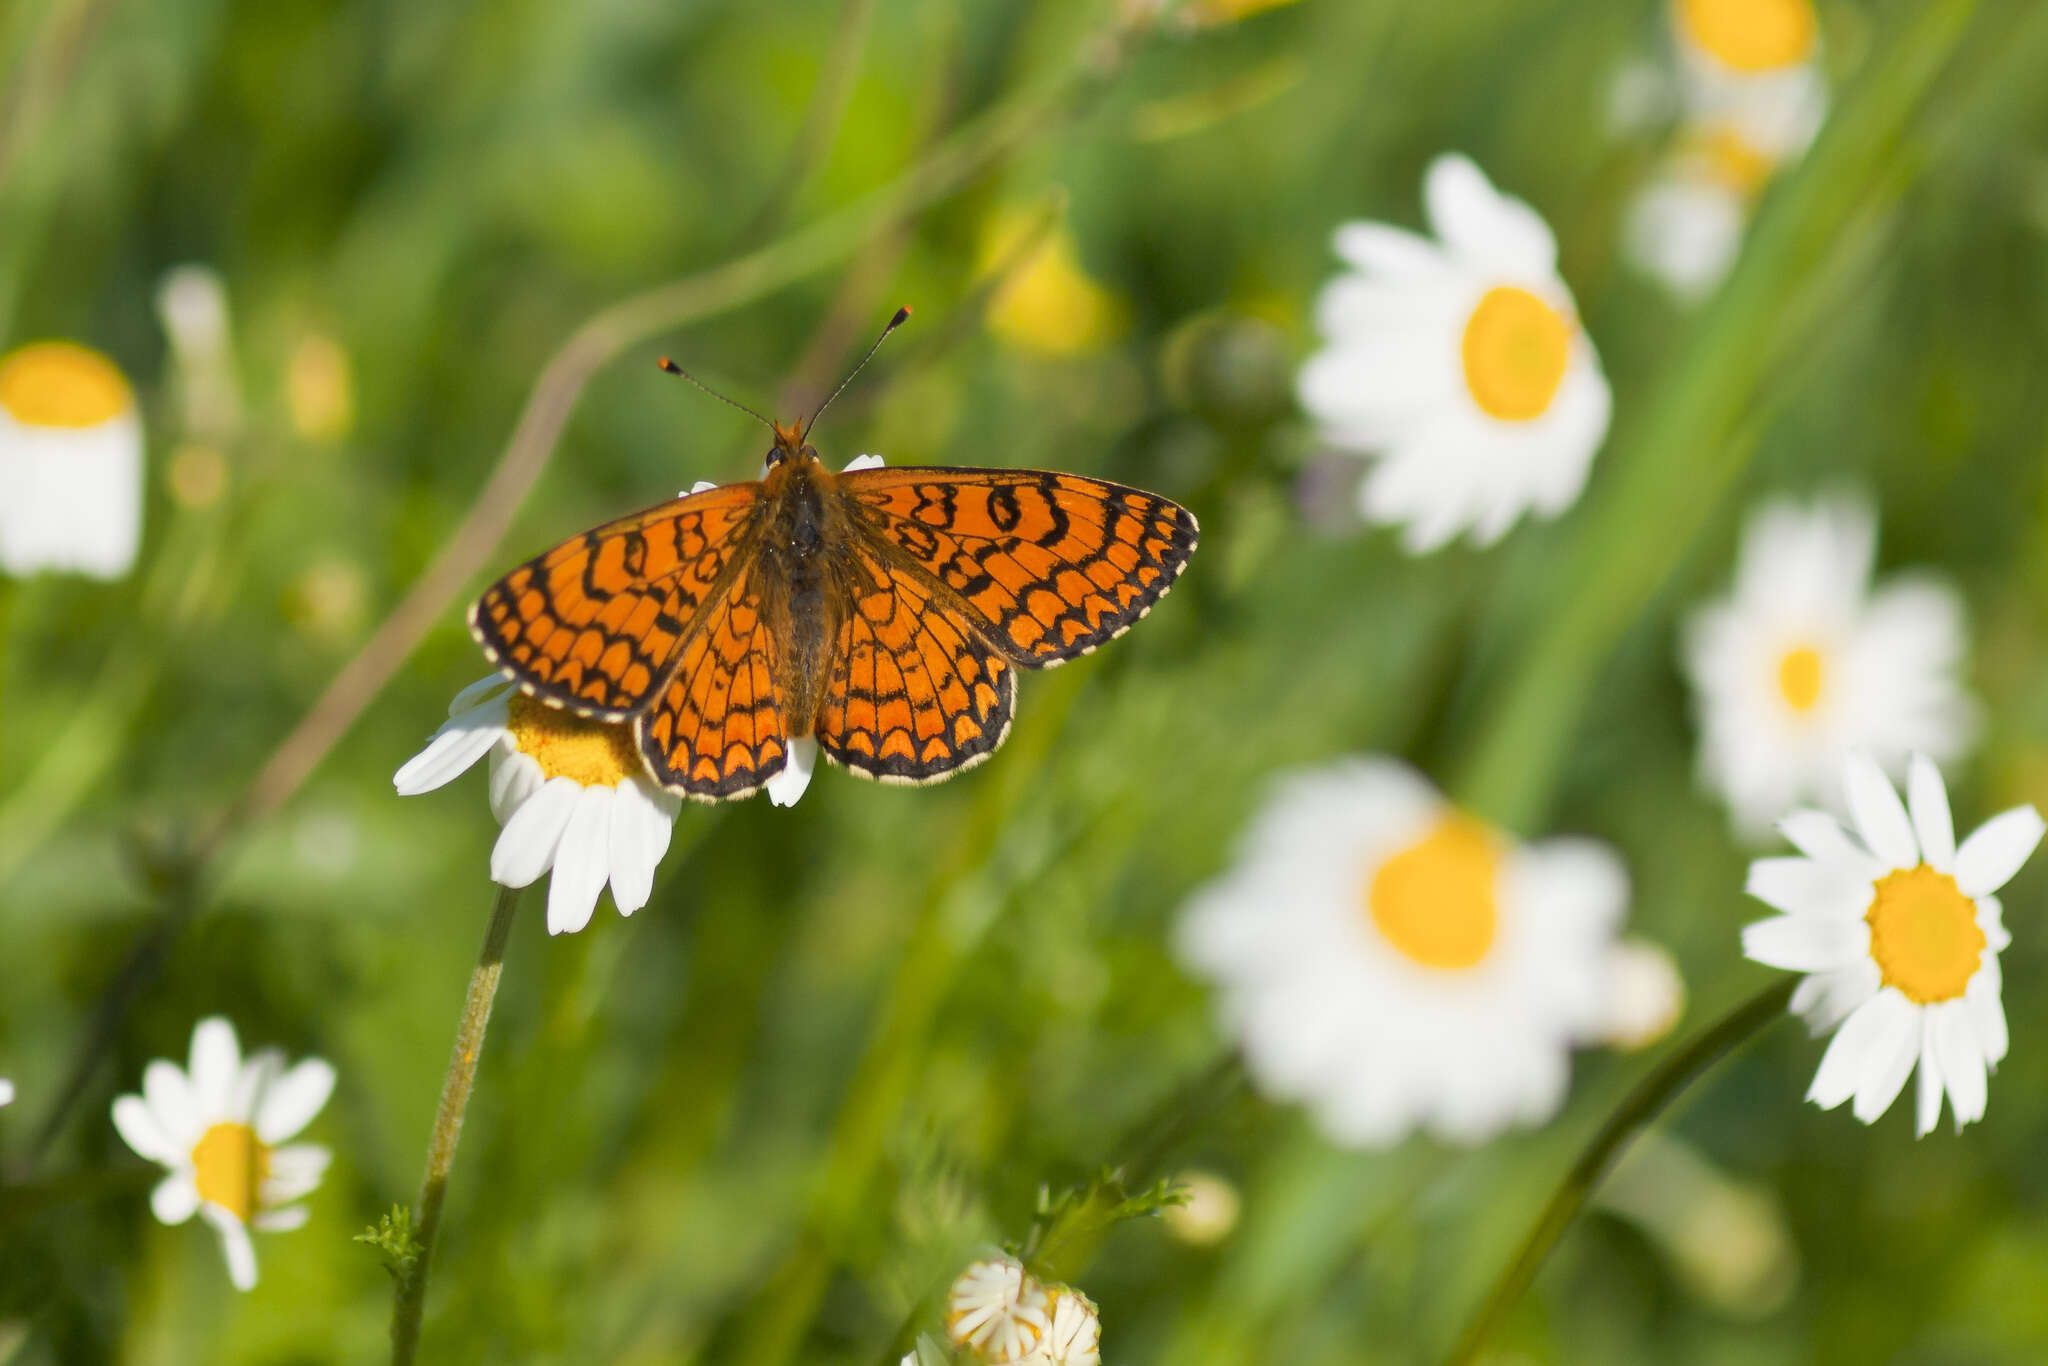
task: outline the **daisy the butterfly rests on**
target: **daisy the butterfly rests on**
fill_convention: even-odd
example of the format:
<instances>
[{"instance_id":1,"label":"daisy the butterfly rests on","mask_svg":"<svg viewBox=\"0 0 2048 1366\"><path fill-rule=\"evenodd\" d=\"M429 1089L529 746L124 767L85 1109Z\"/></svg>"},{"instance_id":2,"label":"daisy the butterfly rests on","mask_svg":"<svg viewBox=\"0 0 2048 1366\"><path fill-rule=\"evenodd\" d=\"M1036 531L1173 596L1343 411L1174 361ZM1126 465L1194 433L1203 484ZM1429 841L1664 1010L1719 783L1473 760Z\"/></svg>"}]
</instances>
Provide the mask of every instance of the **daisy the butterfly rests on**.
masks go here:
<instances>
[{"instance_id":1,"label":"daisy the butterfly rests on","mask_svg":"<svg viewBox=\"0 0 2048 1366\"><path fill-rule=\"evenodd\" d=\"M794 747L811 740L837 764L888 783L932 783L983 760L1003 742L1012 720L1018 668L1055 667L1122 633L1168 591L1196 547L1197 520L1173 501L1106 480L1042 471L939 467L827 470L805 438L824 406L807 421L777 424L761 480L708 488L592 529L518 566L484 593L468 614L472 633L495 665L532 697L586 716L631 725L650 776L668 791L709 802L753 794L790 762ZM883 336L909 317L900 309Z\"/></svg>"}]
</instances>

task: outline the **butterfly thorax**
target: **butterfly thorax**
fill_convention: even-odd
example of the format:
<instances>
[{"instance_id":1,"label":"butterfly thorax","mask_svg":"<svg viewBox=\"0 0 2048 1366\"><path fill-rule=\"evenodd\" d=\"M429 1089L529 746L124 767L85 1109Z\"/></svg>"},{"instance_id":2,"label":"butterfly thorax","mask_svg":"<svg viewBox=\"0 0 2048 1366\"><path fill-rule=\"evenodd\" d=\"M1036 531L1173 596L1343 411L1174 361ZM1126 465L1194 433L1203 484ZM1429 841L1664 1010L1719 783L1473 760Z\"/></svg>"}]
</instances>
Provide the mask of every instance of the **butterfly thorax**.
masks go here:
<instances>
[{"instance_id":1,"label":"butterfly thorax","mask_svg":"<svg viewBox=\"0 0 2048 1366\"><path fill-rule=\"evenodd\" d=\"M843 572L839 563L847 540L834 478L814 451L778 427L778 441L762 481L763 515L758 563L763 611L779 649L773 663L793 737L809 735L828 680L831 647L838 635L843 607Z\"/></svg>"}]
</instances>

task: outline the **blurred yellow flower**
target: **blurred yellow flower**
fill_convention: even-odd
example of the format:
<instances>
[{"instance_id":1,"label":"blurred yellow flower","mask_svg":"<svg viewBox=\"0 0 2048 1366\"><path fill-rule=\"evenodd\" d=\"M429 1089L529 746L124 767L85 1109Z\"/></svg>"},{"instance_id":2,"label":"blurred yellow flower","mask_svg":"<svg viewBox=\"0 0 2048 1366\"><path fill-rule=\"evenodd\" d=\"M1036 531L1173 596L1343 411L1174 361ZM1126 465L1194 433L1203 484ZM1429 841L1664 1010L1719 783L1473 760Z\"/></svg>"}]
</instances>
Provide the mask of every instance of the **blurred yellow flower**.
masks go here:
<instances>
[{"instance_id":1,"label":"blurred yellow flower","mask_svg":"<svg viewBox=\"0 0 2048 1366\"><path fill-rule=\"evenodd\" d=\"M113 580L133 567L141 531L143 435L130 385L115 364L99 352L65 341L32 342L0 357L0 511L0 572L21 577L45 569Z\"/></svg>"},{"instance_id":2,"label":"blurred yellow flower","mask_svg":"<svg viewBox=\"0 0 2048 1366\"><path fill-rule=\"evenodd\" d=\"M345 436L352 426L354 413L352 371L347 353L334 339L318 333L310 333L302 338L291 354L287 378L287 404L295 431L308 441L331 442Z\"/></svg>"},{"instance_id":3,"label":"blurred yellow flower","mask_svg":"<svg viewBox=\"0 0 2048 1366\"><path fill-rule=\"evenodd\" d=\"M1002 341L1020 349L1048 355L1072 355L1104 345L1121 333L1125 321L1122 301L1087 275L1079 264L1072 235L1061 225L1034 245L1028 239L1038 228L1039 216L1019 207L996 214L984 231L979 261L982 274L1005 273L988 308L989 329Z\"/></svg>"}]
</instances>

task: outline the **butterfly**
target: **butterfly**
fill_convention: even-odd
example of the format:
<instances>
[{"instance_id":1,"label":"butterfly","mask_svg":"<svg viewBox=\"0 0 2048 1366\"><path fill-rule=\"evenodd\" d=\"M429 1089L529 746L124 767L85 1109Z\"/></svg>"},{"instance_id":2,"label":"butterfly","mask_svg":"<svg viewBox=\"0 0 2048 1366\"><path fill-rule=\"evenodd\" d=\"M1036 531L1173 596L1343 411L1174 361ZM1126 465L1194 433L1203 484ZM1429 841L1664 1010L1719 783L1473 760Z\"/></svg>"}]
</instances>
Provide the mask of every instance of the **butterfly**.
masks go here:
<instances>
[{"instance_id":1,"label":"butterfly","mask_svg":"<svg viewBox=\"0 0 2048 1366\"><path fill-rule=\"evenodd\" d=\"M670 792L710 802L753 794L789 763L793 745L808 739L840 766L886 783L936 782L986 759L1005 739L1013 717L1017 669L1056 667L1123 633L1169 590L1198 544L1196 517L1169 499L1106 480L1056 472L952 467L827 468L805 438L817 415L786 427L777 422L761 480L711 487L596 527L519 565L484 592L469 611L470 630L492 662L530 696L588 717L630 725L650 778Z\"/></svg>"}]
</instances>

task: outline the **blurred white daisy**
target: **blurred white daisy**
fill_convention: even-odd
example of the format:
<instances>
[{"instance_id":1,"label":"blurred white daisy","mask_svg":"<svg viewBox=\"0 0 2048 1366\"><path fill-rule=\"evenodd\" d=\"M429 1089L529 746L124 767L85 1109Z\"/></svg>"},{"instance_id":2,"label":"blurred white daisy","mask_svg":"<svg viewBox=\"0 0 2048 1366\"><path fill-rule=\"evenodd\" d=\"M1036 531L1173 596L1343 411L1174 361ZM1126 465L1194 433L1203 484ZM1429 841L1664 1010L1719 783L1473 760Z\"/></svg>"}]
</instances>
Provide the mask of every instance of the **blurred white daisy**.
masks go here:
<instances>
[{"instance_id":1,"label":"blurred white daisy","mask_svg":"<svg viewBox=\"0 0 2048 1366\"><path fill-rule=\"evenodd\" d=\"M1612 1013L1609 952L1629 895L1625 870L1607 847L1582 839L1551 839L1525 845L1453 808L1415 770L1391 758L1371 757L1296 774L1282 782L1246 836L1237 866L1195 896L1179 926L1178 949L1185 962L1220 985L1222 1019L1239 1038L1252 1079L1270 1096L1308 1104L1331 1139L1345 1145L1387 1147L1420 1127L1453 1142L1477 1144L1511 1125L1540 1123L1556 1112L1567 1090L1572 1045L1598 1039Z\"/></svg>"},{"instance_id":2,"label":"blurred white daisy","mask_svg":"<svg viewBox=\"0 0 2048 1366\"><path fill-rule=\"evenodd\" d=\"M655 867L667 849L681 801L649 781L630 726L582 718L517 692L509 681L495 675L464 688L450 705L450 718L393 779L399 795L414 795L441 787L489 754L489 804L503 828L491 855L491 878L506 887L524 887L552 871L546 911L549 934L573 933L587 926L607 882L621 915L629 915L649 900Z\"/></svg>"},{"instance_id":3,"label":"blurred white daisy","mask_svg":"<svg viewBox=\"0 0 2048 1366\"><path fill-rule=\"evenodd\" d=\"M1447 154L1430 165L1424 200L1436 241L1380 222L1348 222L1335 232L1335 249L1352 269L1325 287L1317 303L1318 327L1328 343L1303 366L1298 385L1301 399L1331 445L1376 457L1359 497L1369 522L1404 525L1404 545L1415 554L1437 549L1467 529L1482 544L1497 540L1525 511L1553 517L1576 500L1609 424L1611 397L1594 348L1580 326L1572 296L1557 272L1555 238L1527 203L1499 194L1470 159Z\"/></svg>"},{"instance_id":4,"label":"blurred white daisy","mask_svg":"<svg viewBox=\"0 0 2048 1366\"><path fill-rule=\"evenodd\" d=\"M1682 140L1662 171L1639 192L1628 210L1623 241L1629 260L1682 298L1696 301L1718 286L1737 256L1755 200L1775 170L1776 160L1747 143L1735 128L1725 127L1695 133Z\"/></svg>"},{"instance_id":5,"label":"blurred white daisy","mask_svg":"<svg viewBox=\"0 0 2048 1366\"><path fill-rule=\"evenodd\" d=\"M22 346L0 357L0 501L0 572L21 577L47 569L113 580L133 566L139 543L142 509L143 434L131 388L119 369L102 354L67 341L45 341Z\"/></svg>"},{"instance_id":6,"label":"blurred white daisy","mask_svg":"<svg viewBox=\"0 0 2048 1366\"><path fill-rule=\"evenodd\" d=\"M1958 1129L1985 1114L1988 1072L2007 1054L2008 1042L1998 955L2010 942L1995 893L2024 865L2043 835L2043 821L2031 805L2003 811L1958 845L1945 786L1933 761L1916 754L1910 762L1907 803L1903 803L1871 755L1855 752L1844 760L1844 785L1854 833L1822 811L1802 810L1785 817L1779 828L1803 856L1758 859L1750 867L1746 890L1781 913L1743 930L1745 955L1767 965L1805 974L1790 1003L1815 1035L1836 1029L1807 1097L1827 1109L1852 1098L1855 1117L1869 1124L1885 1112L1918 1064L1917 1133L1931 1131L1946 1095Z\"/></svg>"},{"instance_id":7,"label":"blurred white daisy","mask_svg":"<svg viewBox=\"0 0 2048 1366\"><path fill-rule=\"evenodd\" d=\"M138 1154L169 1169L150 1197L153 1212L164 1224L179 1225L197 1213L219 1233L232 1284L245 1292L256 1284L257 1270L250 1229L268 1232L292 1230L306 1222L308 1209L297 1201L317 1187L330 1161L329 1149L315 1144L286 1144L316 1116L332 1092L336 1074L326 1061L310 1057L287 1069L281 1051L264 1048L243 1060L234 1028L225 1018L209 1017L194 1027L187 1071L166 1060L154 1060L144 1069L142 1093L118 1096L112 1106L112 1121L125 1142Z\"/></svg>"},{"instance_id":8,"label":"blurred white daisy","mask_svg":"<svg viewBox=\"0 0 2048 1366\"><path fill-rule=\"evenodd\" d=\"M1827 110L1827 91L1819 63L1819 29L1810 0L1672 0L1672 28L1678 55L1681 106L1687 122L1697 127L1731 129L1749 147L1775 163L1799 155L1812 140Z\"/></svg>"},{"instance_id":9,"label":"blurred white daisy","mask_svg":"<svg viewBox=\"0 0 2048 1366\"><path fill-rule=\"evenodd\" d=\"M1051 1324L1052 1302L1045 1289L1012 1257L975 1261L955 1279L949 1291L945 1323L949 1339L957 1345L971 1350L980 1360L998 1366L1022 1362L1039 1349Z\"/></svg>"},{"instance_id":10,"label":"blurred white daisy","mask_svg":"<svg viewBox=\"0 0 2048 1366\"><path fill-rule=\"evenodd\" d=\"M15 1087L11 1080L4 1078L0 1078L0 1106L11 1104L15 1097Z\"/></svg>"},{"instance_id":11,"label":"blurred white daisy","mask_svg":"<svg viewBox=\"0 0 2048 1366\"><path fill-rule=\"evenodd\" d=\"M1974 730L1974 710L1958 679L1965 648L1962 606L1953 589L1928 577L1894 581L1873 593L1870 583L1876 536L1875 518L1867 502L1839 495L1805 505L1775 500L1753 513L1744 530L1732 595L1694 612L1684 627L1683 663L1692 686L1700 734L1701 781L1728 801L1738 831L1760 838L1774 819L1802 801L1833 802L1842 758L1851 749L1869 749L1893 764L1914 750L1944 762L1960 752Z\"/></svg>"}]
</instances>

